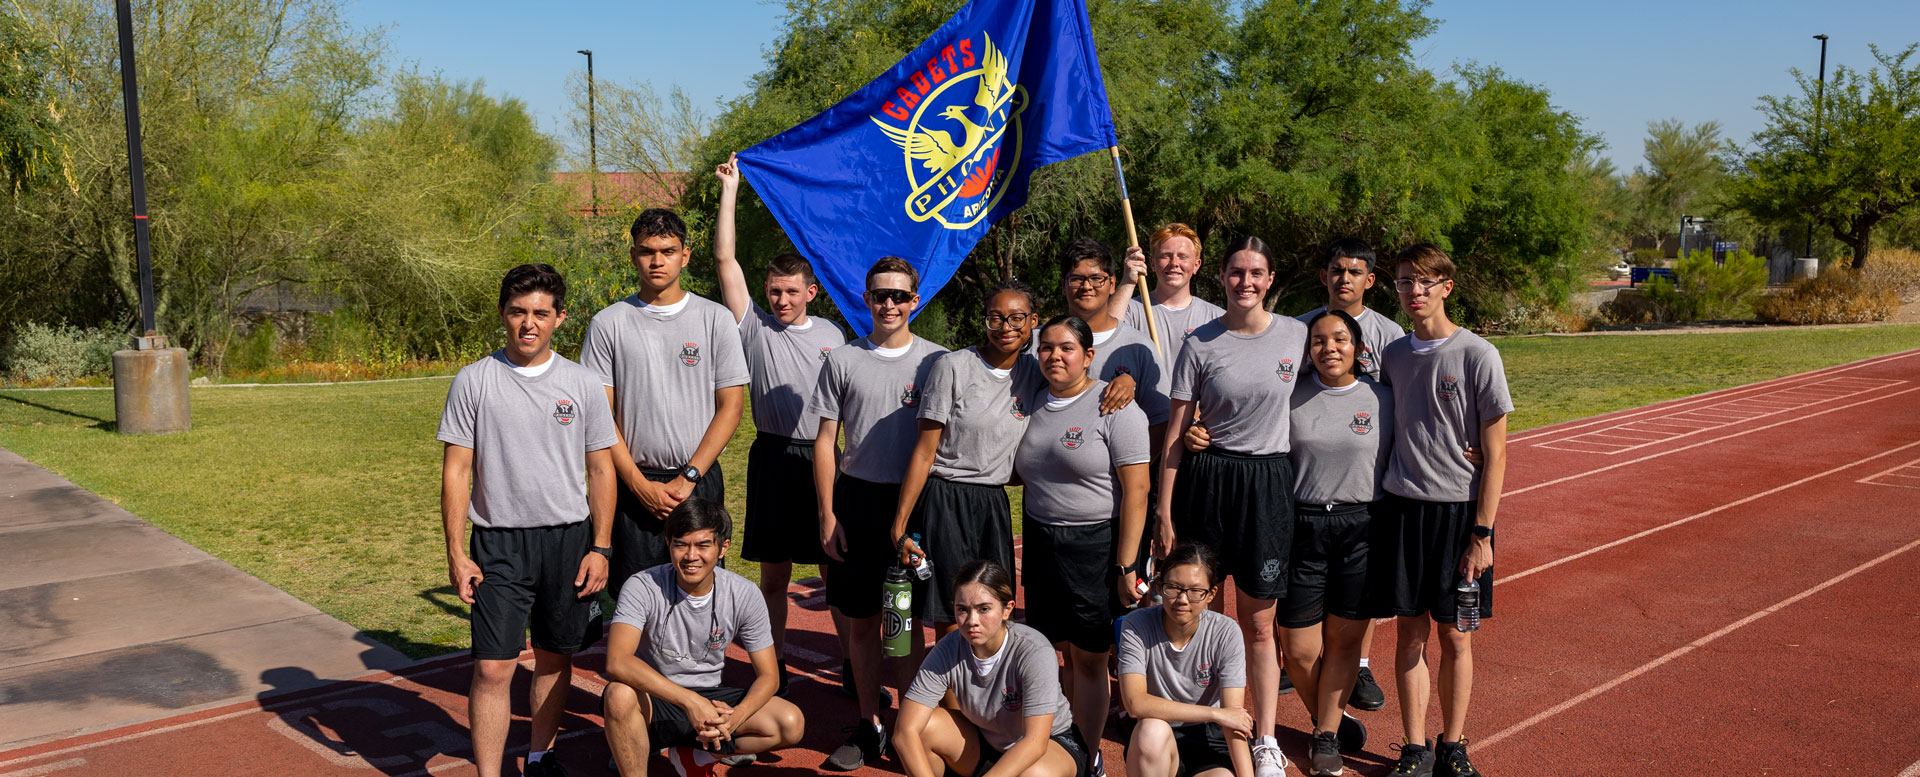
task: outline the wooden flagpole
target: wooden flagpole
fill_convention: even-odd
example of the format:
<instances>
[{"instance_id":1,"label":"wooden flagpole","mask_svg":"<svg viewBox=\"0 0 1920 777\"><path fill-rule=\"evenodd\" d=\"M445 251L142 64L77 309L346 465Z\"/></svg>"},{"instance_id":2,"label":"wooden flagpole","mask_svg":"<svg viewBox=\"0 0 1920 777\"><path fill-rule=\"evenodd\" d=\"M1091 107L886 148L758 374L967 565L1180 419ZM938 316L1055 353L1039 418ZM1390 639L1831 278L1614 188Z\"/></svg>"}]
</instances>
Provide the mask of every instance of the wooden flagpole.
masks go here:
<instances>
[{"instance_id":1,"label":"wooden flagpole","mask_svg":"<svg viewBox=\"0 0 1920 777\"><path fill-rule=\"evenodd\" d=\"M1127 230L1129 234L1129 247L1139 247L1136 227L1125 182L1118 146L1114 145L1109 149L1115 171L1120 201ZM1149 277L1144 274L1137 282L1136 287L1140 296L1148 325L1149 333L1157 351L1165 352L1161 339L1148 289Z\"/></svg>"}]
</instances>

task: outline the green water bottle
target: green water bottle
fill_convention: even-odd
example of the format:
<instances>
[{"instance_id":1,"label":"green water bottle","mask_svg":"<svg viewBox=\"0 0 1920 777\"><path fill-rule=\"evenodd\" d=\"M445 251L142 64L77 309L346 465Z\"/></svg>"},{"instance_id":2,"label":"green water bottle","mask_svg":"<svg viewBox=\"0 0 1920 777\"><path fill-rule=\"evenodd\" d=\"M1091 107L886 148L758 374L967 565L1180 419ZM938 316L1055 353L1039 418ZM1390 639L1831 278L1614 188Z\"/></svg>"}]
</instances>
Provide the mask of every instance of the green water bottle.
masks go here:
<instances>
[{"instance_id":1,"label":"green water bottle","mask_svg":"<svg viewBox=\"0 0 1920 777\"><path fill-rule=\"evenodd\" d=\"M888 568L883 589L882 615L883 643L883 655L890 657L909 656L914 631L912 620L912 573L896 564Z\"/></svg>"}]
</instances>

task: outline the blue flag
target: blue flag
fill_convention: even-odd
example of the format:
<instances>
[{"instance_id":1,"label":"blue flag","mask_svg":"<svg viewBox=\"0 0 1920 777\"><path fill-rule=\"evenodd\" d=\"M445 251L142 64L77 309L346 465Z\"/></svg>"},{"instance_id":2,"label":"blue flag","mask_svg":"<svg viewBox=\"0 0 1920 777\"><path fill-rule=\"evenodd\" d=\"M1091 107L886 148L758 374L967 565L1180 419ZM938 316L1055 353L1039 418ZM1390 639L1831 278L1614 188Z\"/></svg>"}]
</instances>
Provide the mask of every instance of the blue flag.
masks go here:
<instances>
[{"instance_id":1,"label":"blue flag","mask_svg":"<svg viewBox=\"0 0 1920 777\"><path fill-rule=\"evenodd\" d=\"M815 117L739 154L739 166L857 332L867 334L872 322L862 298L866 271L881 256L903 257L920 271L923 310L993 223L1025 203L1028 180L1036 167L1116 145L1116 137L1083 0L972 0L910 54L871 83Z\"/></svg>"}]
</instances>

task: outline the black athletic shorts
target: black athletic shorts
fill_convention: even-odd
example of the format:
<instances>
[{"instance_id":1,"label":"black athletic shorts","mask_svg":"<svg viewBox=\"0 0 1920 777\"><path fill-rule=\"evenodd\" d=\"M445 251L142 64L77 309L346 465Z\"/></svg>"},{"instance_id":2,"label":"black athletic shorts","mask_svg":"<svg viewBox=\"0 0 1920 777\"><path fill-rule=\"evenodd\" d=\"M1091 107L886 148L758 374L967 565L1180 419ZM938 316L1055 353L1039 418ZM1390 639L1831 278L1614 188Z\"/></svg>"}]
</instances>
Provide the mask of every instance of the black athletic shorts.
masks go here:
<instances>
[{"instance_id":1,"label":"black athletic shorts","mask_svg":"<svg viewBox=\"0 0 1920 777\"><path fill-rule=\"evenodd\" d=\"M1294 502L1292 495L1293 471L1288 455L1251 456L1210 448L1198 452L1184 451L1175 482L1171 505L1176 536L1181 540L1196 540L1212 547L1240 591L1258 599L1274 600L1284 598L1288 583L1287 569L1293 546Z\"/></svg>"},{"instance_id":2,"label":"black athletic shorts","mask_svg":"<svg viewBox=\"0 0 1920 777\"><path fill-rule=\"evenodd\" d=\"M970 561L984 559L995 561L1011 573L1015 569L1010 504L1004 487L957 483L929 476L922 491L911 522L923 527L922 547L933 567L933 580L926 587L925 595L917 597L916 616L928 623L954 623L952 586L959 570Z\"/></svg>"},{"instance_id":3,"label":"black athletic shorts","mask_svg":"<svg viewBox=\"0 0 1920 777\"><path fill-rule=\"evenodd\" d=\"M649 722L650 748L692 747L701 748L694 729L688 720L684 710L672 702L650 697L652 713ZM748 689L722 686L692 690L705 698L719 701L736 707L747 695ZM734 751L734 741L728 740L715 753L722 756L730 754Z\"/></svg>"},{"instance_id":4,"label":"black athletic shorts","mask_svg":"<svg viewBox=\"0 0 1920 777\"><path fill-rule=\"evenodd\" d=\"M1085 775L1091 757L1077 726L1070 726L1065 733L1053 735L1050 739L1061 746L1072 758L1075 764L1074 775ZM975 735L978 742L980 755L977 764L970 777L976 777L987 774L1003 756L1004 752L992 746L976 728Z\"/></svg>"},{"instance_id":5,"label":"black athletic shorts","mask_svg":"<svg viewBox=\"0 0 1920 777\"><path fill-rule=\"evenodd\" d=\"M1361 620L1388 613L1374 611L1368 598L1368 572L1369 550L1375 505L1384 503L1320 505L1297 504L1293 550L1287 595L1279 610L1278 623L1282 628L1302 628L1317 625L1329 614L1350 620Z\"/></svg>"},{"instance_id":6,"label":"black athletic shorts","mask_svg":"<svg viewBox=\"0 0 1920 777\"><path fill-rule=\"evenodd\" d=\"M618 493L613 535L614 547L608 591L617 601L619 588L633 574L669 562L664 535L664 521L647 510L641 500L623 484ZM695 485L690 495L724 505L724 473L718 460ZM658 483L669 482L680 475L679 470L657 470L640 468L646 479Z\"/></svg>"},{"instance_id":7,"label":"black athletic shorts","mask_svg":"<svg viewBox=\"0 0 1920 777\"><path fill-rule=\"evenodd\" d=\"M816 491L813 478L813 441L759 433L748 452L747 485L742 558L753 562L817 564L828 561L819 543Z\"/></svg>"},{"instance_id":8,"label":"black athletic shorts","mask_svg":"<svg viewBox=\"0 0 1920 777\"><path fill-rule=\"evenodd\" d=\"M1042 523L1036 516L1027 515L1023 547L1026 623L1041 632L1052 643L1066 642L1088 652L1110 651L1114 641L1114 619L1123 613L1117 590L1117 519L1084 526L1061 526Z\"/></svg>"},{"instance_id":9,"label":"black athletic shorts","mask_svg":"<svg viewBox=\"0 0 1920 777\"><path fill-rule=\"evenodd\" d=\"M839 473L834 484L833 509L848 544L842 561L827 561L826 603L850 618L874 617L880 613L886 572L898 559L891 537L892 522L898 506L900 484L875 483ZM925 585L915 585L914 599L923 598ZM919 531L910 519L909 532Z\"/></svg>"},{"instance_id":10,"label":"black athletic shorts","mask_svg":"<svg viewBox=\"0 0 1920 777\"><path fill-rule=\"evenodd\" d=\"M567 525L527 528L474 528L470 537L470 557L479 566L484 579L476 586L470 621L472 656L478 660L517 660L526 642L530 619L533 647L547 652L572 655L601 639L601 615L597 596L581 599L574 585L582 560L592 546L591 522L584 520Z\"/></svg>"},{"instance_id":11,"label":"black athletic shorts","mask_svg":"<svg viewBox=\"0 0 1920 777\"><path fill-rule=\"evenodd\" d=\"M1388 500L1395 506L1376 519L1382 530L1375 532L1370 557L1373 585L1379 604L1389 613L1401 616L1430 615L1435 622L1454 623L1457 616L1455 590L1462 580L1458 566L1471 541L1476 512L1476 502L1439 503L1396 497ZM1480 615L1483 620L1492 616L1493 569L1489 568L1480 576Z\"/></svg>"},{"instance_id":12,"label":"black athletic shorts","mask_svg":"<svg viewBox=\"0 0 1920 777\"><path fill-rule=\"evenodd\" d=\"M1218 724L1179 724L1172 727L1178 760L1176 777L1186 777L1217 768L1233 771L1230 752L1223 730ZM1133 734L1139 723L1138 719L1128 716L1121 718L1120 738L1125 744L1125 752L1130 753Z\"/></svg>"}]
</instances>

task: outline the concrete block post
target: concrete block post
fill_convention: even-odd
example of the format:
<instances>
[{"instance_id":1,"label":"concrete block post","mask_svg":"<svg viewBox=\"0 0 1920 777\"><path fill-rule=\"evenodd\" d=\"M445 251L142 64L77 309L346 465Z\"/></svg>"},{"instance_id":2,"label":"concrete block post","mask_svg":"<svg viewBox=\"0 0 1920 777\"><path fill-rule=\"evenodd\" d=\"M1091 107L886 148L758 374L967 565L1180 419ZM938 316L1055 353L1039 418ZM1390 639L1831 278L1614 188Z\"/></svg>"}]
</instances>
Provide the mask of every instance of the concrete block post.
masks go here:
<instances>
[{"instance_id":1,"label":"concrete block post","mask_svg":"<svg viewBox=\"0 0 1920 777\"><path fill-rule=\"evenodd\" d=\"M188 392L190 367L187 351L181 348L160 348L147 350L118 350L113 355L114 393L117 431L122 434L162 434L186 431L191 427Z\"/></svg>"}]
</instances>

